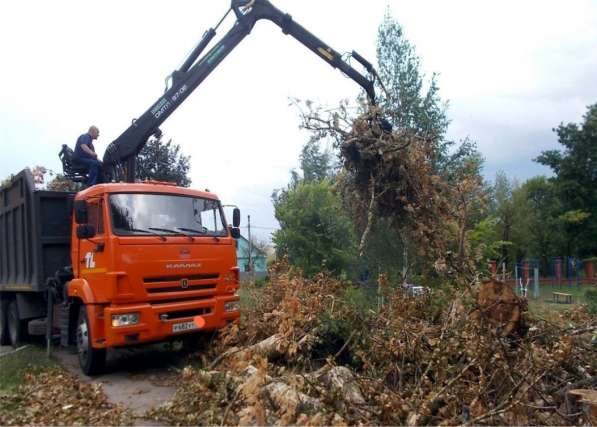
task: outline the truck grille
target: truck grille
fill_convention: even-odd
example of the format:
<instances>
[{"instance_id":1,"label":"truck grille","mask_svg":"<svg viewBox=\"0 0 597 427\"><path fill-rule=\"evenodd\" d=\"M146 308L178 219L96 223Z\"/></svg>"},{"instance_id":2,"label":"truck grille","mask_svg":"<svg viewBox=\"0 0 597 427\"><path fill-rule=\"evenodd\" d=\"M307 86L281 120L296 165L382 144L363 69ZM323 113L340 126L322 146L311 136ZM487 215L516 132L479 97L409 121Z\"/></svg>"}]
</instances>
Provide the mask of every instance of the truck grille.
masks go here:
<instances>
[{"instance_id":1,"label":"truck grille","mask_svg":"<svg viewBox=\"0 0 597 427\"><path fill-rule=\"evenodd\" d=\"M205 296L190 296L192 297L185 296L177 298L164 299L154 300L150 301L152 306L158 308L166 304L177 303L190 302L194 302L198 301L211 299L213 295L207 295Z\"/></svg>"},{"instance_id":2,"label":"truck grille","mask_svg":"<svg viewBox=\"0 0 597 427\"><path fill-rule=\"evenodd\" d=\"M173 287L148 288L146 288L146 291L151 294L155 293L172 292L182 292L195 291L212 289L216 289L216 284L201 284L199 285L188 285L188 288L181 288L180 285Z\"/></svg>"},{"instance_id":3,"label":"truck grille","mask_svg":"<svg viewBox=\"0 0 597 427\"><path fill-rule=\"evenodd\" d=\"M163 314L167 315L167 320L172 320L201 315L208 314L211 312L211 308L208 307L204 308L200 308L192 309L181 311L175 311L164 313Z\"/></svg>"},{"instance_id":4,"label":"truck grille","mask_svg":"<svg viewBox=\"0 0 597 427\"><path fill-rule=\"evenodd\" d=\"M151 297L164 297L190 299L200 299L213 296L217 286L216 280L220 277L218 273L207 273L205 274L179 275L167 276L145 277L143 280L146 291Z\"/></svg>"},{"instance_id":5,"label":"truck grille","mask_svg":"<svg viewBox=\"0 0 597 427\"><path fill-rule=\"evenodd\" d=\"M220 278L218 273L207 273L205 274L183 275L164 276L154 277L147 277L143 279L145 284L162 283L180 283L181 280L186 279L190 281L203 280L212 280Z\"/></svg>"}]
</instances>

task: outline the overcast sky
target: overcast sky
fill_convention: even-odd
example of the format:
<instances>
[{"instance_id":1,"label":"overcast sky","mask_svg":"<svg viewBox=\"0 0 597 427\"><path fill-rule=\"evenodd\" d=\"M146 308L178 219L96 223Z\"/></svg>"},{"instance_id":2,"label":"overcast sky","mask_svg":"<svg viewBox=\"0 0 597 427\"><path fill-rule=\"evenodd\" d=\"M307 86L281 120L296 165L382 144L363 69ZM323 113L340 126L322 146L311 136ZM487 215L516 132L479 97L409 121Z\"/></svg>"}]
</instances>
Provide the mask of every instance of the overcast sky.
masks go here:
<instances>
[{"instance_id":1,"label":"overcast sky","mask_svg":"<svg viewBox=\"0 0 597 427\"><path fill-rule=\"evenodd\" d=\"M422 1L272 0L277 7L293 15L294 19L341 53L354 49L374 63L377 28L388 6L419 53L426 73L438 72L441 97L449 101L450 139L475 139L486 159L485 174L490 180L499 169L520 180L549 171L531 160L543 150L557 147L557 140L551 129L561 122L580 122L588 104L597 103L597 1ZM95 146L101 157L106 146L154 103L163 92L165 76L173 72L208 27L214 26L229 7L228 0L164 1L2 1L0 33L0 178L30 166L41 164L59 172L61 168L57 155L63 142L73 146L78 136L94 123L102 133ZM360 88L270 23L263 21L160 128L191 157L192 187L215 191L225 203L235 203L242 209L244 226L249 213L258 238L267 239L276 225L270 198L273 189L286 186L290 170L298 167L298 154L308 135L299 129L298 111L287 102L292 96L334 106L340 99L356 97ZM218 32L219 37L231 26L232 20L226 20Z\"/></svg>"}]
</instances>

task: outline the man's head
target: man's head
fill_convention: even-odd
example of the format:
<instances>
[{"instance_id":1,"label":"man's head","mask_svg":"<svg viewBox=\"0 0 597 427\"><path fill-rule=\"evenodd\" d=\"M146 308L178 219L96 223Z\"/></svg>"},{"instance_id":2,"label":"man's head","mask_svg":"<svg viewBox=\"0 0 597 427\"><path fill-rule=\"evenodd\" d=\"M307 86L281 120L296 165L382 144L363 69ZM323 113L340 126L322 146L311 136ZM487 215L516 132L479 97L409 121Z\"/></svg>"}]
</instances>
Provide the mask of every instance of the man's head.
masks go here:
<instances>
[{"instance_id":1,"label":"man's head","mask_svg":"<svg viewBox=\"0 0 597 427\"><path fill-rule=\"evenodd\" d=\"M96 140L98 138L99 134L99 129L95 126L91 126L88 131L88 134L91 136L92 140Z\"/></svg>"}]
</instances>

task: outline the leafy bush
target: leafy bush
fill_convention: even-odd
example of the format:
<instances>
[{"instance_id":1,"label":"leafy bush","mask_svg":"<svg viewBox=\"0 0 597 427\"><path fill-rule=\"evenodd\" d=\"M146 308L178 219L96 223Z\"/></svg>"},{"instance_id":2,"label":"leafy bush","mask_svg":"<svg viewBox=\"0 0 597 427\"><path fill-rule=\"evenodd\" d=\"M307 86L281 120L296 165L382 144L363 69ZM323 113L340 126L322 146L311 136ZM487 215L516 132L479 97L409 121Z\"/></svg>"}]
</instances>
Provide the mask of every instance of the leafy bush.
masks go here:
<instances>
[{"instance_id":1,"label":"leafy bush","mask_svg":"<svg viewBox=\"0 0 597 427\"><path fill-rule=\"evenodd\" d=\"M349 364L351 360L351 356L349 347L345 345L350 337L353 326L349 320L343 317L335 317L326 312L319 318L318 335L318 342L313 346L311 356L315 360L324 360L328 357L332 357L338 354L336 361L342 364Z\"/></svg>"},{"instance_id":2,"label":"leafy bush","mask_svg":"<svg viewBox=\"0 0 597 427\"><path fill-rule=\"evenodd\" d=\"M354 257L355 241L353 226L346 211L342 206L340 198L333 189L333 184L327 179L320 182L301 182L285 190L275 194L273 198L276 218L279 222L281 228L273 233L273 241L280 257L287 256L291 265L302 269L306 276L311 277L322 271L329 271L338 276L347 271L352 267Z\"/></svg>"}]
</instances>

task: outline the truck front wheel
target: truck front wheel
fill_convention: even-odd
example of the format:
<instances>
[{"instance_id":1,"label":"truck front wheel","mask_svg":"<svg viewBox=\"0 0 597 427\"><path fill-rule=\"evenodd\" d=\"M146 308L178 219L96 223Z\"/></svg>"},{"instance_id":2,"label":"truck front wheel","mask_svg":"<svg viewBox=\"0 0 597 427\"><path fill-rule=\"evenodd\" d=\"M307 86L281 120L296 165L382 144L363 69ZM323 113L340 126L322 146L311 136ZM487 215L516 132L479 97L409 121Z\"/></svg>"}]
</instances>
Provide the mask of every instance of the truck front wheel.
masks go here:
<instances>
[{"instance_id":1,"label":"truck front wheel","mask_svg":"<svg viewBox=\"0 0 597 427\"><path fill-rule=\"evenodd\" d=\"M77 330L76 334L78 355L80 366L83 372L88 376L96 375L102 372L105 366L106 356L106 349L96 349L92 347L92 334L86 308L83 304L79 311Z\"/></svg>"},{"instance_id":2,"label":"truck front wheel","mask_svg":"<svg viewBox=\"0 0 597 427\"><path fill-rule=\"evenodd\" d=\"M20 346L24 342L27 335L26 328L26 322L19 319L19 317L16 299L13 298L8 305L7 316L7 325L8 333L12 346L16 348Z\"/></svg>"}]
</instances>

